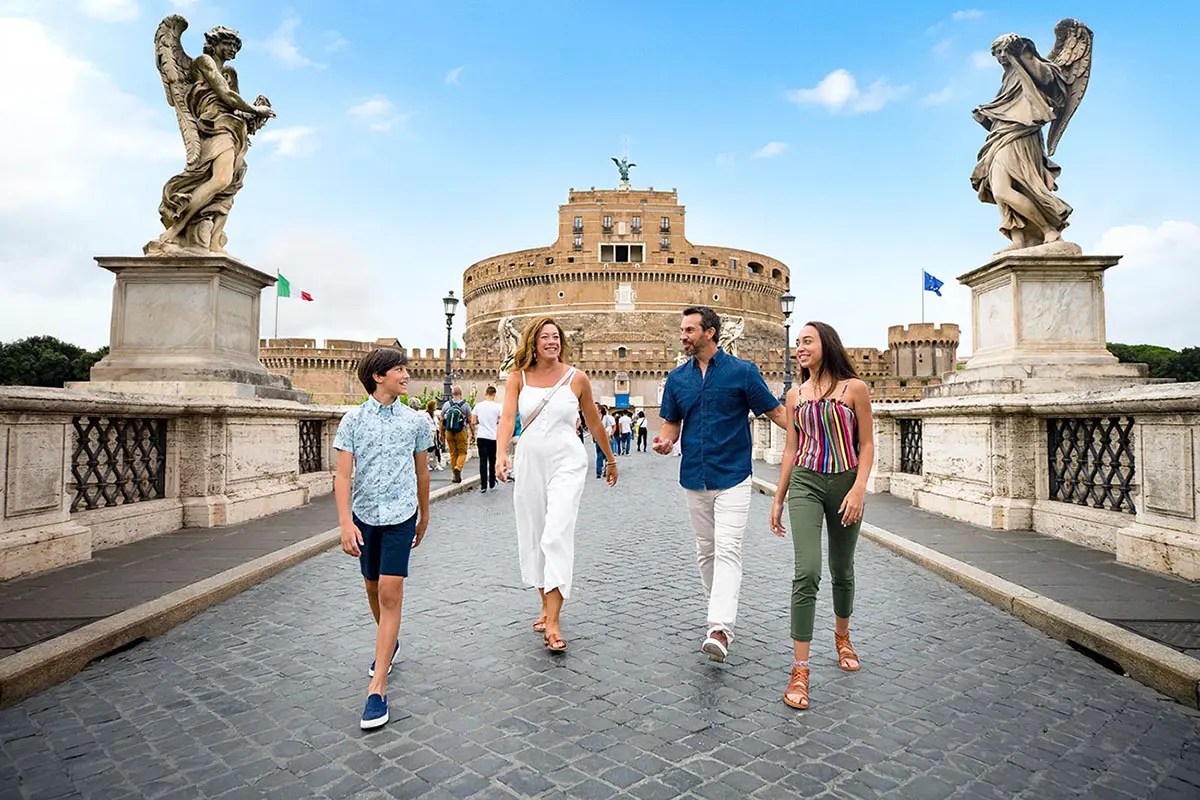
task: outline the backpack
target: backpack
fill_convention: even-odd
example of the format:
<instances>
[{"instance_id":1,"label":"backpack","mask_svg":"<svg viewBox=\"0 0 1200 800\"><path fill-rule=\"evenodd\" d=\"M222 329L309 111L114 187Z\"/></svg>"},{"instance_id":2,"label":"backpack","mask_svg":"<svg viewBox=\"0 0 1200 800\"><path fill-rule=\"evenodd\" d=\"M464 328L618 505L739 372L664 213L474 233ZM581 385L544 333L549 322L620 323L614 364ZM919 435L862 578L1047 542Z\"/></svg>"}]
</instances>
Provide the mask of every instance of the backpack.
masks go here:
<instances>
[{"instance_id":1,"label":"backpack","mask_svg":"<svg viewBox=\"0 0 1200 800\"><path fill-rule=\"evenodd\" d=\"M455 433L461 432L464 428L466 423L466 418L460 403L452 401L451 402L444 416L445 422L445 429L450 432Z\"/></svg>"}]
</instances>

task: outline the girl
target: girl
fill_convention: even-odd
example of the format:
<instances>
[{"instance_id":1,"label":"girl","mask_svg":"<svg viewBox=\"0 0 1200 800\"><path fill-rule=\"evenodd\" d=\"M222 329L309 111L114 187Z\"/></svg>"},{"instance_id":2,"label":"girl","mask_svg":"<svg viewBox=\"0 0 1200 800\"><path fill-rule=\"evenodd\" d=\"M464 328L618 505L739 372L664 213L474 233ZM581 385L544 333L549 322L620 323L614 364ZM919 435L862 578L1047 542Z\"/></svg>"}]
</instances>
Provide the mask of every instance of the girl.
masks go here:
<instances>
[{"instance_id":1,"label":"girl","mask_svg":"<svg viewBox=\"0 0 1200 800\"><path fill-rule=\"evenodd\" d=\"M838 668L848 671L860 670L860 662L850 642L849 625L854 596L854 553L862 516L866 486L874 456L871 402L867 385L857 377L836 330L822 322L808 322L799 333L796 352L802 383L787 394L787 411L794 424L789 429L770 521L771 532L780 537L787 534L781 519L786 499L793 536L795 563L791 605L791 634L795 658L783 702L796 709L807 709L809 704L809 651L813 633L816 597L821 573L821 532L823 519L828 529Z\"/></svg>"}]
</instances>

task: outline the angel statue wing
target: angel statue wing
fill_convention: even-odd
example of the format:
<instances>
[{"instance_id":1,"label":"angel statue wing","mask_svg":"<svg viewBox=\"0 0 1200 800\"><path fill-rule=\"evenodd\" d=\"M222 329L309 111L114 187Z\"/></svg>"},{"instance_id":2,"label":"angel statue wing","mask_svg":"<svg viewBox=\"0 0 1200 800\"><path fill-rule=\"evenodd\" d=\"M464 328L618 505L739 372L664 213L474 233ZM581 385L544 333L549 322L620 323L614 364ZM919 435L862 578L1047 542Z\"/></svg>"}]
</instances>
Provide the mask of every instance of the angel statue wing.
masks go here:
<instances>
[{"instance_id":1,"label":"angel statue wing","mask_svg":"<svg viewBox=\"0 0 1200 800\"><path fill-rule=\"evenodd\" d=\"M178 15L169 15L162 20L156 32L154 40L156 63L162 78L168 103L175 109L185 148L187 165L191 166L199 159L201 143L197 123L188 109L186 100L190 85L191 58L184 51L181 41L181 35L188 26L186 19Z\"/></svg>"},{"instance_id":2,"label":"angel statue wing","mask_svg":"<svg viewBox=\"0 0 1200 800\"><path fill-rule=\"evenodd\" d=\"M1072 18L1064 18L1055 25L1056 41L1047 59L1059 67L1066 85L1066 100L1050 126L1047 143L1048 155L1053 155L1057 145L1071 118L1081 102L1089 81L1092 58L1093 32L1084 23Z\"/></svg>"}]
</instances>

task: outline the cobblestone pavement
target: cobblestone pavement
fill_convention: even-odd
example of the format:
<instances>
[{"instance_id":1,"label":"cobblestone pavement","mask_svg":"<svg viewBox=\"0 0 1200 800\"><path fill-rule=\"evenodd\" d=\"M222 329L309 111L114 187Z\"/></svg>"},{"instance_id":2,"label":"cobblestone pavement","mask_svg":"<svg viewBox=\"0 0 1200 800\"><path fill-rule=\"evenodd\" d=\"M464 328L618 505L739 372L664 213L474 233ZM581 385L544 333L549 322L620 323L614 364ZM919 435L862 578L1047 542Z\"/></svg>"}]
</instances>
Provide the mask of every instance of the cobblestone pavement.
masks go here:
<instances>
[{"instance_id":1,"label":"cobblestone pavement","mask_svg":"<svg viewBox=\"0 0 1200 800\"><path fill-rule=\"evenodd\" d=\"M792 558L790 544L767 533L768 498L754 495L739 634L726 665L711 664L698 652L705 616L675 459L636 454L621 460L622 483L610 491L589 477L577 540L577 584L563 621L570 652L553 657L531 630L538 598L519 584L509 492L474 494L437 506L428 539L415 554L402 631L401 655L391 679L392 723L373 734L357 730L373 636L354 560L334 552L310 560L152 640L93 665L73 680L0 714L0 790L5 798L378 797L760 798L892 796L906 798L1195 798L1200 791L1200 715L1100 666L949 583L865 541L860 546L855 638L865 669L856 675L836 670L827 582L819 606L811 711L795 712L780 702L790 659L787 612Z\"/></svg>"}]
</instances>

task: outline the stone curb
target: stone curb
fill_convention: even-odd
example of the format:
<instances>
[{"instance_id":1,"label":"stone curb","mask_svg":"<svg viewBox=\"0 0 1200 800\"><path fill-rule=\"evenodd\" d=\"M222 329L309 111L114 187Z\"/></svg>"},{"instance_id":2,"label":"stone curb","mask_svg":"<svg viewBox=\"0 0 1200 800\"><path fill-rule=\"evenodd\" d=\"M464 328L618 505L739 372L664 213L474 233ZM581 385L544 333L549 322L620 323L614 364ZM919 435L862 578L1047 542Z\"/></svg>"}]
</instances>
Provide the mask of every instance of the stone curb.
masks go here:
<instances>
[{"instance_id":1,"label":"stone curb","mask_svg":"<svg viewBox=\"0 0 1200 800\"><path fill-rule=\"evenodd\" d=\"M864 521L861 530L865 537L945 578L1051 636L1072 646L1096 653L1114 662L1130 677L1190 707L1200 709L1200 661L1154 641L1041 595L1031 590ZM776 485L756 477L752 487L763 494L775 495Z\"/></svg>"},{"instance_id":2,"label":"stone curb","mask_svg":"<svg viewBox=\"0 0 1200 800\"><path fill-rule=\"evenodd\" d=\"M8 707L70 678L94 661L131 644L160 635L205 610L285 570L333 547L340 542L340 530L334 528L172 592L33 646L0 660L0 709ZM431 504L471 491L479 484L479 476L431 492Z\"/></svg>"}]
</instances>

